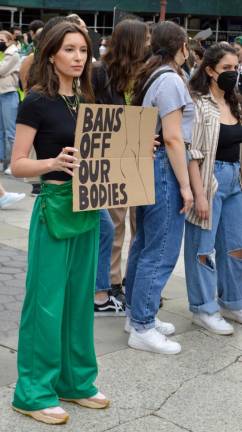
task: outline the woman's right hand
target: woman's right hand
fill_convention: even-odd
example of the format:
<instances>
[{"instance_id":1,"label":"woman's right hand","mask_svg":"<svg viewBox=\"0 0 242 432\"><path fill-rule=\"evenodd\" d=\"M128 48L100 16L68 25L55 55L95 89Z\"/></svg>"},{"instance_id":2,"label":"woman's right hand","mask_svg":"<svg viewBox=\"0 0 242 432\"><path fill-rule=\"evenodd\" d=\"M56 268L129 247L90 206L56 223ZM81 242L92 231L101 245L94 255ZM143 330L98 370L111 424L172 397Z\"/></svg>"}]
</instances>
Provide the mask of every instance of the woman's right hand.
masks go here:
<instances>
[{"instance_id":1,"label":"woman's right hand","mask_svg":"<svg viewBox=\"0 0 242 432\"><path fill-rule=\"evenodd\" d=\"M75 148L73 147L64 147L62 151L57 157L52 159L51 161L50 171L63 171L72 176L74 175L73 170L75 168L77 168L81 165L78 163L78 159L74 156L74 154L79 151ZM72 152L72 155L68 154Z\"/></svg>"},{"instance_id":2,"label":"woman's right hand","mask_svg":"<svg viewBox=\"0 0 242 432\"><path fill-rule=\"evenodd\" d=\"M195 201L195 210L196 214L200 219L204 220L208 220L209 216L209 206L208 201L204 194L199 194L201 195L196 196Z\"/></svg>"},{"instance_id":3,"label":"woman's right hand","mask_svg":"<svg viewBox=\"0 0 242 432\"><path fill-rule=\"evenodd\" d=\"M193 195L191 190L190 186L186 186L184 187L180 187L180 192L183 199L183 207L180 211L180 214L187 213L192 207L194 203Z\"/></svg>"}]
</instances>

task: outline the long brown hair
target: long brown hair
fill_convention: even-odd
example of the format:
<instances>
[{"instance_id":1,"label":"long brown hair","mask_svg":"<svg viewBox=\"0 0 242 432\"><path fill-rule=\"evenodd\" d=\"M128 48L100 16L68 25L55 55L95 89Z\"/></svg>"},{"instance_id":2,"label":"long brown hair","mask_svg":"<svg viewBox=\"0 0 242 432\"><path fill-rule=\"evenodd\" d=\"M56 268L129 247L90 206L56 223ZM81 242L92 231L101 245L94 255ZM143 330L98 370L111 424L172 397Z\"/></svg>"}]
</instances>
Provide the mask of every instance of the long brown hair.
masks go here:
<instances>
[{"instance_id":1,"label":"long brown hair","mask_svg":"<svg viewBox=\"0 0 242 432\"><path fill-rule=\"evenodd\" d=\"M215 70L217 65L223 57L227 54L231 54L237 56L236 50L230 45L226 42L218 42L220 43L215 43L205 51L204 55L203 60L199 67L191 79L189 84L191 91L193 97L197 97L208 94L210 90L210 86L212 78L207 74L206 69L208 66ZM231 92L225 92L224 97L226 101L229 105L232 113L239 121L241 117L240 108L237 97L234 90Z\"/></svg>"},{"instance_id":2,"label":"long brown hair","mask_svg":"<svg viewBox=\"0 0 242 432\"><path fill-rule=\"evenodd\" d=\"M136 19L126 19L118 23L113 32L110 42L110 46L106 54L103 56L102 60L107 66L107 70L110 80L111 85L117 92L122 93L129 87L131 81L133 80L138 67L142 64L145 55L147 32L148 34L148 28L145 23Z\"/></svg>"},{"instance_id":3,"label":"long brown hair","mask_svg":"<svg viewBox=\"0 0 242 432\"><path fill-rule=\"evenodd\" d=\"M66 21L58 23L47 32L38 47L39 51L38 56L38 63L35 67L35 73L34 80L35 84L32 88L33 90L44 94L53 97L57 95L59 90L59 78L54 69L53 65L49 60L51 56L56 54L62 46L65 36L70 33L78 33L82 35L86 42L87 46L87 60L81 76L78 79L74 78L73 83L74 89L77 94L81 93L87 102L94 102L94 96L91 84L90 74L92 59L92 53L90 40L87 34L81 30L79 26L73 23Z\"/></svg>"},{"instance_id":4,"label":"long brown hair","mask_svg":"<svg viewBox=\"0 0 242 432\"><path fill-rule=\"evenodd\" d=\"M134 88L134 97L132 101L134 105L139 105L143 102L139 99L144 85L152 73L161 66L173 62L178 51L183 45L187 40L187 35L185 30L181 27L175 23L170 21L165 21L157 24L153 29L151 39L151 46L153 54L151 58L142 66L138 73L136 78L136 82ZM182 74L179 67L177 67L177 71L180 75Z\"/></svg>"}]
</instances>

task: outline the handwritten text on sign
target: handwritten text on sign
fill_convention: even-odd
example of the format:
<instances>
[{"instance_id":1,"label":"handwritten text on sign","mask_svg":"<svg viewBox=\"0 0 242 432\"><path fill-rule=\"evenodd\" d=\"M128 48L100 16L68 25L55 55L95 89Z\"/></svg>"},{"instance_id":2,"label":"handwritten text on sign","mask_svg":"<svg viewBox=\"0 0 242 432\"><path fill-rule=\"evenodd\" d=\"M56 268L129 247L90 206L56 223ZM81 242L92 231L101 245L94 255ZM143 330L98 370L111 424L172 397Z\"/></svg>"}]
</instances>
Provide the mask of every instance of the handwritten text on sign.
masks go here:
<instances>
[{"instance_id":1,"label":"handwritten text on sign","mask_svg":"<svg viewBox=\"0 0 242 432\"><path fill-rule=\"evenodd\" d=\"M73 183L73 207L74 211L104 208L123 207L154 203L154 187L152 154L153 148L154 133L157 116L157 111L153 108L106 105L93 105L81 104L79 111L76 131L75 146L79 150L80 164L80 169L75 171Z\"/></svg>"}]
</instances>

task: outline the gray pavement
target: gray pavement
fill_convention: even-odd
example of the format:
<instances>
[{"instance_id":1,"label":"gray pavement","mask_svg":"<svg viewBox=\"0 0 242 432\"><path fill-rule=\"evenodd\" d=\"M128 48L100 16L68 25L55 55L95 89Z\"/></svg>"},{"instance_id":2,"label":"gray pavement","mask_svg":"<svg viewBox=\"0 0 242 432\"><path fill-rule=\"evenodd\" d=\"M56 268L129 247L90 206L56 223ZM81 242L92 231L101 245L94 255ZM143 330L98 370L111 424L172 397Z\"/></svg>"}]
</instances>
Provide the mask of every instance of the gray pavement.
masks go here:
<instances>
[{"instance_id":1,"label":"gray pavement","mask_svg":"<svg viewBox=\"0 0 242 432\"><path fill-rule=\"evenodd\" d=\"M164 292L164 306L158 315L161 319L173 322L178 330L173 338L182 344L182 353L177 356L165 356L132 350L127 347L127 335L123 332L124 318L96 318L95 323L95 338L99 367L98 387L113 401L109 410L101 411L89 410L70 404L62 403L71 416L67 425L54 427L55 431L78 432L102 432L106 431L123 432L177 432L181 431L200 432L242 432L242 328L235 324L235 335L225 337L212 335L191 324L191 316L187 307L182 253L177 266ZM13 210L0 210L0 414L0 432L41 432L49 431L52 427L31 420L13 412L10 407L11 397L17 374L16 365L18 323L24 291L28 227L31 210L34 199L28 196ZM29 194L31 187L19 180L0 176L0 182L10 191L24 191ZM127 254L129 234L127 231L124 252L124 265Z\"/></svg>"}]
</instances>

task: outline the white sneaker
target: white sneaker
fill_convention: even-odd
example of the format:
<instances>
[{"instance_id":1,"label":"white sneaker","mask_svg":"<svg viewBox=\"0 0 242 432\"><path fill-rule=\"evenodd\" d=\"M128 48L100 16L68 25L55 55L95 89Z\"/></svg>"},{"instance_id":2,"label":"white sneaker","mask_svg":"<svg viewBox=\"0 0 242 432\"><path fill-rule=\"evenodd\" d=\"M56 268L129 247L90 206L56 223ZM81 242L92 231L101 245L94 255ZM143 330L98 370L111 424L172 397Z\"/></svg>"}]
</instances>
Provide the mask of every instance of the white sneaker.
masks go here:
<instances>
[{"instance_id":1,"label":"white sneaker","mask_svg":"<svg viewBox=\"0 0 242 432\"><path fill-rule=\"evenodd\" d=\"M4 170L4 174L7 175L12 175L11 167L9 165L8 168Z\"/></svg>"},{"instance_id":2,"label":"white sneaker","mask_svg":"<svg viewBox=\"0 0 242 432\"><path fill-rule=\"evenodd\" d=\"M210 315L206 313L194 313L193 316L193 323L194 323L214 333L222 335L228 335L233 334L234 330L233 326L226 321L224 319L218 311L217 313Z\"/></svg>"},{"instance_id":3,"label":"white sneaker","mask_svg":"<svg viewBox=\"0 0 242 432\"><path fill-rule=\"evenodd\" d=\"M181 347L179 343L171 341L164 336L159 333L155 328L150 329L144 332L138 332L132 327L128 342L129 347L139 350L147 351L162 354L177 354L181 351Z\"/></svg>"},{"instance_id":4,"label":"white sneaker","mask_svg":"<svg viewBox=\"0 0 242 432\"><path fill-rule=\"evenodd\" d=\"M175 326L171 323L164 322L160 320L156 317L155 320L155 329L161 334L167 336L171 335L175 333ZM129 317L126 317L125 325L124 330L126 333L130 333L132 328L131 323L131 321Z\"/></svg>"},{"instance_id":5,"label":"white sneaker","mask_svg":"<svg viewBox=\"0 0 242 432\"><path fill-rule=\"evenodd\" d=\"M0 198L0 209L5 209L13 205L24 198L25 197L25 193L15 193L7 192L1 197Z\"/></svg>"},{"instance_id":6,"label":"white sneaker","mask_svg":"<svg viewBox=\"0 0 242 432\"><path fill-rule=\"evenodd\" d=\"M232 320L241 324L242 324L242 310L232 310L221 308L220 311L223 317L227 318L228 319Z\"/></svg>"}]
</instances>

